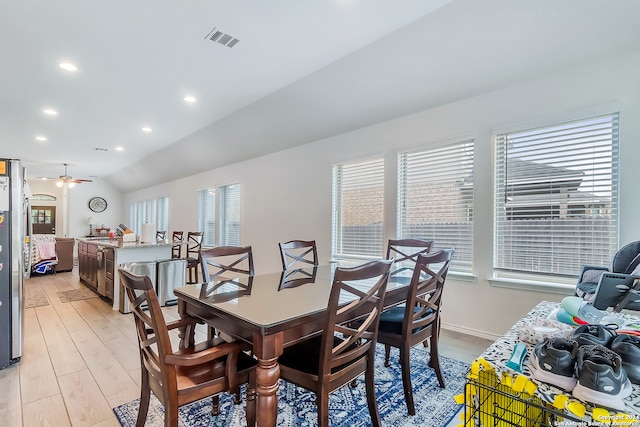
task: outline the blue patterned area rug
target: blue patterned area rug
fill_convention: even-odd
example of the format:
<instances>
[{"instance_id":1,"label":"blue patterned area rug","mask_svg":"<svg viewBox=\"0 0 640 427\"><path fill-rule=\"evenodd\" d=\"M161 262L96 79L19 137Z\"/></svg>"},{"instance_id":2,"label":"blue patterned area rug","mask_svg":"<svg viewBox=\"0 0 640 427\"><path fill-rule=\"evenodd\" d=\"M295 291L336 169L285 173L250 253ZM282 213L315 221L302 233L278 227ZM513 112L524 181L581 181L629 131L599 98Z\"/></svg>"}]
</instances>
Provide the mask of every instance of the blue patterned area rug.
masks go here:
<instances>
[{"instance_id":1,"label":"blue patterned area rug","mask_svg":"<svg viewBox=\"0 0 640 427\"><path fill-rule=\"evenodd\" d=\"M462 362L441 356L441 366L445 379L446 388L440 389L434 370L428 366L429 358L428 350L421 348L412 349L411 358L411 373L416 411L416 416L408 416L405 403L397 350L392 348L391 356L392 366L386 368L383 364L383 347L379 345L377 349L375 380L376 386L376 395L383 427L424 426L446 426L458 412L461 406L455 403L454 396L463 391L468 365ZM211 400L208 398L179 408L180 427L238 427L246 425L245 410L244 404L234 405L230 395L224 393L220 398L220 415L213 417L211 413ZM364 378L362 374L357 388L346 386L330 394L329 411L331 426L358 427L370 426L371 422L366 401ZM281 380L278 396L278 427L317 426L317 412L314 394L285 381ZM116 407L114 411L123 427L135 426L139 403L138 399ZM153 394L145 426L157 427L163 426L163 407Z\"/></svg>"}]
</instances>

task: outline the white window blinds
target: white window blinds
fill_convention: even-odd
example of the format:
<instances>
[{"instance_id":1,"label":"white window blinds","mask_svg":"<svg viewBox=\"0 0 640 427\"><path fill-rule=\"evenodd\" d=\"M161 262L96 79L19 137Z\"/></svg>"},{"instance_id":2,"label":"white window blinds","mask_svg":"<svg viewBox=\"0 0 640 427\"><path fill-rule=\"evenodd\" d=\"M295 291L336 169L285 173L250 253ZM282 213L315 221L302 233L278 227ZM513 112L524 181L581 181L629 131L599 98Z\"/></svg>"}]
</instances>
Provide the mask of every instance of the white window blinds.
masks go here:
<instances>
[{"instance_id":1,"label":"white window blinds","mask_svg":"<svg viewBox=\"0 0 640 427\"><path fill-rule=\"evenodd\" d=\"M333 178L332 201L333 208L332 223L332 250L334 258L362 258L375 257L380 258L383 254L383 224L384 202L384 157L370 159L334 165L333 170Z\"/></svg>"},{"instance_id":2,"label":"white window blinds","mask_svg":"<svg viewBox=\"0 0 640 427\"><path fill-rule=\"evenodd\" d=\"M218 192L220 196L220 201L219 210L220 214L219 221L221 225L220 234L220 245L225 245L236 246L240 245L240 184L232 184L225 186L219 187Z\"/></svg>"},{"instance_id":3,"label":"white window blinds","mask_svg":"<svg viewBox=\"0 0 640 427\"><path fill-rule=\"evenodd\" d=\"M583 265L606 266L618 245L618 114L611 114L545 127L496 135L494 270L577 277Z\"/></svg>"},{"instance_id":4,"label":"white window blinds","mask_svg":"<svg viewBox=\"0 0 640 427\"><path fill-rule=\"evenodd\" d=\"M215 246L216 232L216 188L200 190L198 194L199 230L203 232L203 240L202 242L203 246Z\"/></svg>"},{"instance_id":5,"label":"white window blinds","mask_svg":"<svg viewBox=\"0 0 640 427\"><path fill-rule=\"evenodd\" d=\"M161 198L150 199L132 203L130 207L130 226L136 233L140 234L142 231L142 224L146 222L155 224L157 230L167 230L168 224L168 197L159 197Z\"/></svg>"},{"instance_id":6,"label":"white window blinds","mask_svg":"<svg viewBox=\"0 0 640 427\"><path fill-rule=\"evenodd\" d=\"M461 272L472 272L473 210L474 178L473 174L474 140L466 140L437 148L399 153L398 158L398 238L412 238L428 240L434 240L434 249L455 247L455 251L451 269Z\"/></svg>"}]
</instances>

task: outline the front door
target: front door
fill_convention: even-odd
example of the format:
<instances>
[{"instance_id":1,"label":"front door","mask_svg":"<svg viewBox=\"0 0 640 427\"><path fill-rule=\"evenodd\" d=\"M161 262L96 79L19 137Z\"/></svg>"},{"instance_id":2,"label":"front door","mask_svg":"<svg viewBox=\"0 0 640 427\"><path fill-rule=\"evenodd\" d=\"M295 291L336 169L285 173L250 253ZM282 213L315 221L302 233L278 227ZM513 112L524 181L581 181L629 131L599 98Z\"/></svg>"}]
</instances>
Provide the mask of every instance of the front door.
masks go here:
<instances>
[{"instance_id":1,"label":"front door","mask_svg":"<svg viewBox=\"0 0 640 427\"><path fill-rule=\"evenodd\" d=\"M32 225L34 234L55 234L56 208L55 206L32 206Z\"/></svg>"}]
</instances>

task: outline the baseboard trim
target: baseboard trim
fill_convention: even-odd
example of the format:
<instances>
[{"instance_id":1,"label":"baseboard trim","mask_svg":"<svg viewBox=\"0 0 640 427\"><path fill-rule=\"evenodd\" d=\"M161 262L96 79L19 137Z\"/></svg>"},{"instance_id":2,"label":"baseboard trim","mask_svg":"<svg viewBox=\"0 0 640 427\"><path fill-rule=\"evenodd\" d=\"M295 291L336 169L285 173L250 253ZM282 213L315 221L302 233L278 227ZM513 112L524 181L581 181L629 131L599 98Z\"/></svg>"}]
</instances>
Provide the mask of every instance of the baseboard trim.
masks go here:
<instances>
[{"instance_id":1,"label":"baseboard trim","mask_svg":"<svg viewBox=\"0 0 640 427\"><path fill-rule=\"evenodd\" d=\"M476 337L478 337L494 341L501 337L502 335L495 334L484 331L453 324L445 322L442 322L441 327L447 330L464 334Z\"/></svg>"}]
</instances>

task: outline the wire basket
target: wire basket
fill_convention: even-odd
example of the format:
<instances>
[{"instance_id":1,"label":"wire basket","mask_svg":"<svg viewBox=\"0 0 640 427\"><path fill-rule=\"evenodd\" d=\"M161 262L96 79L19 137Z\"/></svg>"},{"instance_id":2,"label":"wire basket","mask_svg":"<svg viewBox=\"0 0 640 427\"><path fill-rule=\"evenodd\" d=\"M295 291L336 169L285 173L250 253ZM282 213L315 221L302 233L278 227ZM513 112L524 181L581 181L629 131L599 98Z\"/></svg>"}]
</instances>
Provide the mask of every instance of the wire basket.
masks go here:
<instances>
[{"instance_id":1,"label":"wire basket","mask_svg":"<svg viewBox=\"0 0 640 427\"><path fill-rule=\"evenodd\" d=\"M567 412L561 412L542 401L539 397L534 396L524 390L520 392L516 391L511 387L500 382L494 371L479 371L477 378L468 377L465 387L465 395L464 418L466 427L476 426L489 427L508 427L512 426L525 427L558 427L562 426L585 427L589 424L586 421Z\"/></svg>"}]
</instances>

